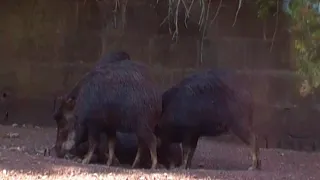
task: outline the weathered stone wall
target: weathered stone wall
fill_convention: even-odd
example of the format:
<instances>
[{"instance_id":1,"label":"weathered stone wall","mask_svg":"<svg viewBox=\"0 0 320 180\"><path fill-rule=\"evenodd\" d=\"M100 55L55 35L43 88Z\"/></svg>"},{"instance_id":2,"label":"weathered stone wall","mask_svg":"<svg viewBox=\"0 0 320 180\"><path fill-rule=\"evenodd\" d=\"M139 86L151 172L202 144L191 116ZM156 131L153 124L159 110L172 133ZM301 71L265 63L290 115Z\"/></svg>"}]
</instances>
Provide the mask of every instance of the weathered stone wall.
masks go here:
<instances>
[{"instance_id":1,"label":"weathered stone wall","mask_svg":"<svg viewBox=\"0 0 320 180\"><path fill-rule=\"evenodd\" d=\"M294 67L291 56L290 37L286 30L285 18L281 15L274 42L272 38L275 28L275 18L271 19L264 23L257 19L255 10L246 5L240 11L236 24L232 26L237 6L237 1L225 0L219 14L208 30L207 38L203 42L202 61L200 57L201 51L200 34L198 30L196 16L192 17L193 21L189 23L188 29L184 28L182 22L180 26L180 40L176 43L172 41L166 25L159 26L166 15L166 8L165 4L160 4L154 9L151 4L138 1L129 1L126 13L126 25L124 29L118 28L114 29L111 22L112 16L111 6L98 6L95 1L78 2L74 1L52 0L13 1L3 0L0 6L0 52L1 56L0 75L0 88L11 93L10 100L7 105L10 113L8 123L29 123L41 125L54 125L51 115L53 108L53 101L56 96L69 90L74 84L95 62L99 57L101 53L120 48L128 51L134 60L138 60L151 65L154 70L154 74L164 89L178 81L189 73L212 67L225 68L242 71L250 74L252 82L252 90L257 103L254 121L257 130L261 136L261 145L271 147L278 147L302 149L320 148L317 143L320 139L318 128L320 124L317 118L319 114L316 95L302 99L298 93L299 80L291 71ZM107 21L105 30L101 24L103 20L98 12L101 8L105 9ZM219 2L214 0L211 19ZM118 27L121 23L118 16Z\"/></svg>"}]
</instances>

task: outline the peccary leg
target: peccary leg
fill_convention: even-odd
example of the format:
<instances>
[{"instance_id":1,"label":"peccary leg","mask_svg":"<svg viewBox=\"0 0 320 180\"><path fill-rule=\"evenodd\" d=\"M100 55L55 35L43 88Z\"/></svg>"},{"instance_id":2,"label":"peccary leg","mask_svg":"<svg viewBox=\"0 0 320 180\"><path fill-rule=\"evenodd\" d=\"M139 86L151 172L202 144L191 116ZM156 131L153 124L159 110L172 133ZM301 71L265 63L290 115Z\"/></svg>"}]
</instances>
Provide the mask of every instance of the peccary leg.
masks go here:
<instances>
[{"instance_id":1,"label":"peccary leg","mask_svg":"<svg viewBox=\"0 0 320 180\"><path fill-rule=\"evenodd\" d=\"M141 154L141 150L142 150L140 145L139 144L137 151L134 162L133 161L132 168L138 167L137 166L140 161Z\"/></svg>"},{"instance_id":2,"label":"peccary leg","mask_svg":"<svg viewBox=\"0 0 320 180\"><path fill-rule=\"evenodd\" d=\"M191 166L191 163L194 155L195 149L196 151L197 141L196 144L191 146L190 149L187 161L186 167L188 170Z\"/></svg>"},{"instance_id":3,"label":"peccary leg","mask_svg":"<svg viewBox=\"0 0 320 180\"><path fill-rule=\"evenodd\" d=\"M191 150L190 146L188 144L182 143L183 152L182 159L182 163L180 167L178 168L182 169L186 169L188 158L189 155Z\"/></svg>"},{"instance_id":4,"label":"peccary leg","mask_svg":"<svg viewBox=\"0 0 320 180\"><path fill-rule=\"evenodd\" d=\"M171 156L173 156L171 152L170 145L170 143L165 139L158 139L157 144L158 148L157 149L158 153L157 151L159 158L161 155L162 162L166 169L171 169L175 167L174 157ZM182 152L181 153L182 155ZM180 156L181 158L181 155Z\"/></svg>"},{"instance_id":5,"label":"peccary leg","mask_svg":"<svg viewBox=\"0 0 320 180\"><path fill-rule=\"evenodd\" d=\"M157 146L156 139L154 136L153 140L154 138L154 141L150 143L149 147L151 159L152 160L152 164L151 169L155 169L157 165Z\"/></svg>"},{"instance_id":6,"label":"peccary leg","mask_svg":"<svg viewBox=\"0 0 320 180\"><path fill-rule=\"evenodd\" d=\"M166 157L162 157L163 159L163 163L166 169L171 169L175 168L175 162L176 164L175 159L177 157L173 157L173 155L171 153L171 151L169 155L166 155Z\"/></svg>"},{"instance_id":7,"label":"peccary leg","mask_svg":"<svg viewBox=\"0 0 320 180\"><path fill-rule=\"evenodd\" d=\"M197 137L192 137L194 138L186 139L186 141L182 143L183 153L183 161L181 166L179 167L185 169L189 169L191 166L191 164L195 150L196 150L198 139Z\"/></svg>"},{"instance_id":8,"label":"peccary leg","mask_svg":"<svg viewBox=\"0 0 320 180\"><path fill-rule=\"evenodd\" d=\"M115 152L115 146L116 138L114 137L110 137L109 135L108 139L108 143L109 155L107 163L107 166L110 166L112 163L114 158Z\"/></svg>"},{"instance_id":9,"label":"peccary leg","mask_svg":"<svg viewBox=\"0 0 320 180\"><path fill-rule=\"evenodd\" d=\"M261 168L261 160L259 158L259 148L257 144L257 138L255 134L252 134L251 141L251 148L252 162L252 166L247 170L260 170Z\"/></svg>"},{"instance_id":10,"label":"peccary leg","mask_svg":"<svg viewBox=\"0 0 320 180\"><path fill-rule=\"evenodd\" d=\"M120 162L116 156L114 152L114 154L112 162L113 165L120 165Z\"/></svg>"},{"instance_id":11,"label":"peccary leg","mask_svg":"<svg viewBox=\"0 0 320 180\"><path fill-rule=\"evenodd\" d=\"M243 124L242 126L236 123L234 123L231 129L234 134L238 137L247 145L251 147L252 164L250 168L247 170L257 170L261 169L261 162L259 158L259 148L257 144L257 137L252 131L250 128L251 127L245 127Z\"/></svg>"},{"instance_id":12,"label":"peccary leg","mask_svg":"<svg viewBox=\"0 0 320 180\"><path fill-rule=\"evenodd\" d=\"M155 135L154 136L153 131L151 128L143 126L141 126L138 128L137 135L138 140L139 146L138 144L138 149L135 160L132 166L132 167L136 167L137 165L140 161L142 149L145 147L146 144L149 149L151 160L152 162L151 169L155 169L157 165L157 139Z\"/></svg>"},{"instance_id":13,"label":"peccary leg","mask_svg":"<svg viewBox=\"0 0 320 180\"><path fill-rule=\"evenodd\" d=\"M92 137L90 138L89 136L89 146L88 151L83 160L82 159L82 164L89 164L89 163L91 160L97 145L98 144L96 140Z\"/></svg>"},{"instance_id":14,"label":"peccary leg","mask_svg":"<svg viewBox=\"0 0 320 180\"><path fill-rule=\"evenodd\" d=\"M91 123L88 127L88 142L89 144L88 151L83 160L82 159L82 164L89 164L89 163L91 160L96 148L99 143L100 139L100 131L92 124Z\"/></svg>"},{"instance_id":15,"label":"peccary leg","mask_svg":"<svg viewBox=\"0 0 320 180\"><path fill-rule=\"evenodd\" d=\"M175 163L172 161L170 161L169 169L171 169L175 168Z\"/></svg>"}]
</instances>

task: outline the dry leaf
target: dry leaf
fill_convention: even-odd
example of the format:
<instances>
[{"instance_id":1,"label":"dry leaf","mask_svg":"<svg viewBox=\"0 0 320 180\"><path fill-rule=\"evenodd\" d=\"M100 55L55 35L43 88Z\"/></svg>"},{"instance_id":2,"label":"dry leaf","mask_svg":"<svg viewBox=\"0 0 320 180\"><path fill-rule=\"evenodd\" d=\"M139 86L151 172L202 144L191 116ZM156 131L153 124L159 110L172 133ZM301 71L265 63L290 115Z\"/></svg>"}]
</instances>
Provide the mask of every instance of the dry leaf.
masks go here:
<instances>
[{"instance_id":1,"label":"dry leaf","mask_svg":"<svg viewBox=\"0 0 320 180\"><path fill-rule=\"evenodd\" d=\"M3 137L8 138L19 138L20 137L19 133L10 133L12 132L8 133Z\"/></svg>"}]
</instances>

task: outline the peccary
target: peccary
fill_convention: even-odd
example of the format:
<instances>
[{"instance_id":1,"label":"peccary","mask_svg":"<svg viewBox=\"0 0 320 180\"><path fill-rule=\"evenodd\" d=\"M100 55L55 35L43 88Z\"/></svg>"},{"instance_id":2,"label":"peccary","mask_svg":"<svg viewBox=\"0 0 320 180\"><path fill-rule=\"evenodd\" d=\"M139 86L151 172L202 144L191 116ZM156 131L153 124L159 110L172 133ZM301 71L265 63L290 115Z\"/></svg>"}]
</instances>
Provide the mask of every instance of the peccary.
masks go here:
<instances>
[{"instance_id":1,"label":"peccary","mask_svg":"<svg viewBox=\"0 0 320 180\"><path fill-rule=\"evenodd\" d=\"M92 71L85 76L82 81L81 86L76 96L69 96L60 106L54 115L58 127L55 148L57 155L61 157L87 139L89 140L89 150L82 162L88 164L100 140L100 134L105 133L108 138L108 157L107 166L110 166L114 157L116 136L116 132L122 132L135 133L138 140L138 148L135 159L132 166L136 167L140 160L142 150L146 145L149 149L152 161L151 168L155 168L157 164L157 148L156 138L154 134L154 128L160 119L161 113L161 95L156 84L153 80L147 66L137 62L129 60L124 60L110 63L102 68L98 68Z\"/></svg>"},{"instance_id":2,"label":"peccary","mask_svg":"<svg viewBox=\"0 0 320 180\"><path fill-rule=\"evenodd\" d=\"M198 139L203 136L218 136L229 131L233 132L237 136L246 144L252 146L252 166L248 169L260 169L259 150L257 143L257 137L254 132L252 119L253 113L253 102L249 87L249 84L245 76L240 76L232 72L220 70L209 70L190 75L177 84L172 87L165 92L162 97L162 118L156 128L156 134L160 139L162 148L168 148L168 145L173 142L177 143L181 142L183 149L183 160L181 168L190 168L192 159L197 145Z\"/></svg>"}]
</instances>

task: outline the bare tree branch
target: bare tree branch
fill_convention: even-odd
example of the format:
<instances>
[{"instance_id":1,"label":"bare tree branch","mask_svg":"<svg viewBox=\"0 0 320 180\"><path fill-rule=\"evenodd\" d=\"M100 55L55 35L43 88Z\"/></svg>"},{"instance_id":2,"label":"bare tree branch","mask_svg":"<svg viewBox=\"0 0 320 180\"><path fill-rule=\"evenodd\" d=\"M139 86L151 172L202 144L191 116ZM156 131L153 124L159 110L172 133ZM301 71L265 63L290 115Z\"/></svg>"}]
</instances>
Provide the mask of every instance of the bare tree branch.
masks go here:
<instances>
[{"instance_id":1,"label":"bare tree branch","mask_svg":"<svg viewBox=\"0 0 320 180\"><path fill-rule=\"evenodd\" d=\"M204 0L200 0L201 12L198 24L200 28L199 27L199 31L201 31L202 26L205 20L205 9L206 11L205 1Z\"/></svg>"},{"instance_id":2,"label":"bare tree branch","mask_svg":"<svg viewBox=\"0 0 320 180\"><path fill-rule=\"evenodd\" d=\"M242 0L239 0L238 9L237 9L235 17L234 22L232 26L233 28L235 24L238 16L238 14L242 6Z\"/></svg>"},{"instance_id":3,"label":"bare tree branch","mask_svg":"<svg viewBox=\"0 0 320 180\"><path fill-rule=\"evenodd\" d=\"M168 22L167 20L168 23L169 33L172 34L171 23L171 18L173 15L173 8L172 10L174 0L168 0L169 4L168 2L168 17L167 15Z\"/></svg>"},{"instance_id":4,"label":"bare tree branch","mask_svg":"<svg viewBox=\"0 0 320 180\"><path fill-rule=\"evenodd\" d=\"M207 28L208 22L210 11L211 0L209 0L208 4L207 5L207 10L205 22L204 26L202 30L201 44L200 49L200 61L202 64L203 60L203 53L204 39Z\"/></svg>"},{"instance_id":5,"label":"bare tree branch","mask_svg":"<svg viewBox=\"0 0 320 180\"><path fill-rule=\"evenodd\" d=\"M122 27L123 33L126 25L126 11L128 0L123 0L123 2L121 6L121 10L122 20Z\"/></svg>"},{"instance_id":6,"label":"bare tree branch","mask_svg":"<svg viewBox=\"0 0 320 180\"><path fill-rule=\"evenodd\" d=\"M210 25L214 22L218 15L222 6L222 1L224 0L220 0L219 4L215 13L215 15L213 19L211 20Z\"/></svg>"},{"instance_id":7,"label":"bare tree branch","mask_svg":"<svg viewBox=\"0 0 320 180\"><path fill-rule=\"evenodd\" d=\"M279 4L279 0L277 0L277 7L276 18L275 29L273 34L272 41L270 48L270 53L272 51L274 44L276 34L278 29L279 19L279 13L280 9Z\"/></svg>"},{"instance_id":8,"label":"bare tree branch","mask_svg":"<svg viewBox=\"0 0 320 180\"><path fill-rule=\"evenodd\" d=\"M190 16L190 12L193 6L194 2L194 0L192 0L191 4L190 4L189 8L186 8L185 19L185 25L187 29L187 21L186 23L187 20ZM184 4L186 2L183 0Z\"/></svg>"},{"instance_id":9,"label":"bare tree branch","mask_svg":"<svg viewBox=\"0 0 320 180\"><path fill-rule=\"evenodd\" d=\"M187 20L189 17L188 8L186 3L185 0L182 0L182 2L185 8L185 18L184 22L186 29L187 27Z\"/></svg>"},{"instance_id":10,"label":"bare tree branch","mask_svg":"<svg viewBox=\"0 0 320 180\"><path fill-rule=\"evenodd\" d=\"M181 0L178 0L176 7L175 16L175 20L174 18L175 22L175 31L174 31L172 39L176 39L176 41L177 41L179 33L178 31L179 31L178 23L179 15L179 8Z\"/></svg>"}]
</instances>

